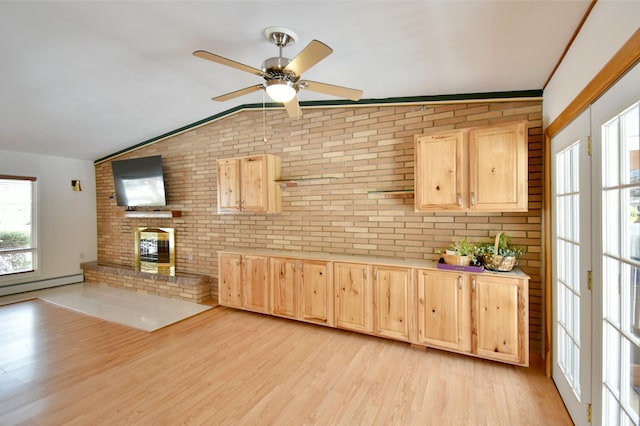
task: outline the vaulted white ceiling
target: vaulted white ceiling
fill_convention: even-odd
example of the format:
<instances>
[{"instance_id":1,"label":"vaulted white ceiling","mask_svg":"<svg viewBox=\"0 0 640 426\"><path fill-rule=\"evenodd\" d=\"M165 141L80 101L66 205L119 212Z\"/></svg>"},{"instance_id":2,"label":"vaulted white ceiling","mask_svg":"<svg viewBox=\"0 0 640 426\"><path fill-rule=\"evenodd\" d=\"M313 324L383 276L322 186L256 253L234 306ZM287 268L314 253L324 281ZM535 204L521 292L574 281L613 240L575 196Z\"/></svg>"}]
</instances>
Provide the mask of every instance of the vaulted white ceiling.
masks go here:
<instances>
[{"instance_id":1,"label":"vaulted white ceiling","mask_svg":"<svg viewBox=\"0 0 640 426\"><path fill-rule=\"evenodd\" d=\"M260 77L192 56L192 51L203 49L259 69L265 58L279 55L277 47L264 37L264 28L281 25L297 33L299 40L284 49L284 56L292 58L315 38L331 46L334 52L302 75L306 79L364 90L363 99L373 99L542 89L589 6L590 0L543 0L319 1L5 1L0 3L0 149L94 160L243 104L263 103L262 91L221 103L210 98L262 82ZM331 100L336 98L301 90L299 101Z\"/></svg>"}]
</instances>

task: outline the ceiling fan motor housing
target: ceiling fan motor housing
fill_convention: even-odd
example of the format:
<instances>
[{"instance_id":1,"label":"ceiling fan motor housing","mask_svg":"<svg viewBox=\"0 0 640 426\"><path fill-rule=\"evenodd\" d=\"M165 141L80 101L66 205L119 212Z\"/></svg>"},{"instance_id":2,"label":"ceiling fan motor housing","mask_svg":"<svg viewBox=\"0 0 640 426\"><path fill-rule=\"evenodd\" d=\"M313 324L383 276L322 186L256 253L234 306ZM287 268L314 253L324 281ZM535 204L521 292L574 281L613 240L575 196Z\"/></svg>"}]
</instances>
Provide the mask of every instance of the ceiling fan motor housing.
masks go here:
<instances>
[{"instance_id":1,"label":"ceiling fan motor housing","mask_svg":"<svg viewBox=\"0 0 640 426\"><path fill-rule=\"evenodd\" d=\"M295 82L299 80L299 76L296 76L294 73L285 71L285 67L292 61L288 58L282 57L275 57L269 58L264 61L262 65L262 70L265 74L265 80L281 80Z\"/></svg>"}]
</instances>

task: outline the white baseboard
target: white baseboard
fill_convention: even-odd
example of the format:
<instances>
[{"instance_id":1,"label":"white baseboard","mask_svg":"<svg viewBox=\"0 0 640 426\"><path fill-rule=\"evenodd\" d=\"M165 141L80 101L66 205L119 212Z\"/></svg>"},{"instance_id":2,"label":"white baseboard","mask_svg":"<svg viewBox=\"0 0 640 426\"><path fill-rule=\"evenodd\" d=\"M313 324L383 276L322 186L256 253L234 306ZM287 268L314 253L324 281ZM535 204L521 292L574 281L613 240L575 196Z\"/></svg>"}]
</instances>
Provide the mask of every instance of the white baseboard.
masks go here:
<instances>
[{"instance_id":1,"label":"white baseboard","mask_svg":"<svg viewBox=\"0 0 640 426\"><path fill-rule=\"evenodd\" d=\"M0 286L0 296L4 296L42 289L83 282L84 281L84 277L82 273L78 274L34 281L26 283L20 283L4 286Z\"/></svg>"}]
</instances>

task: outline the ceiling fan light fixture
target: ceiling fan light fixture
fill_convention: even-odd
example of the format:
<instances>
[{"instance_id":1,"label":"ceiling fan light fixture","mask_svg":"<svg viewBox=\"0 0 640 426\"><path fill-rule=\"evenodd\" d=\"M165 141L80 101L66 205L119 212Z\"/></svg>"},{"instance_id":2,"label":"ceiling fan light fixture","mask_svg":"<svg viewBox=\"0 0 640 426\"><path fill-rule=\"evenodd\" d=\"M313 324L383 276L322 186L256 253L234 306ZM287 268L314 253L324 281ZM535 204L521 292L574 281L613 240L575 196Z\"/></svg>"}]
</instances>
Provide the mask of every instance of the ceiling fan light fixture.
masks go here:
<instances>
[{"instance_id":1,"label":"ceiling fan light fixture","mask_svg":"<svg viewBox=\"0 0 640 426\"><path fill-rule=\"evenodd\" d=\"M267 82L266 91L267 93L273 101L278 102L286 103L292 99L296 96L297 91L293 83L289 81L279 80L275 80Z\"/></svg>"}]
</instances>

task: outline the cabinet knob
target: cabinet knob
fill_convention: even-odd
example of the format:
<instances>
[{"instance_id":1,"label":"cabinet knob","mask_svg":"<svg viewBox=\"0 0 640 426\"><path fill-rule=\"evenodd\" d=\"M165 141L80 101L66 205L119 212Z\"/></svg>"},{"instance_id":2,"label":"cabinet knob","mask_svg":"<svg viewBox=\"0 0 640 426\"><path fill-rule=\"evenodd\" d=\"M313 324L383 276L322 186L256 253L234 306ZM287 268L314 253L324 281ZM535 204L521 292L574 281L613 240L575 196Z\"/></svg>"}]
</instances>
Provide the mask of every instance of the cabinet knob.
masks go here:
<instances>
[{"instance_id":1,"label":"cabinet knob","mask_svg":"<svg viewBox=\"0 0 640 426\"><path fill-rule=\"evenodd\" d=\"M476 289L476 281L475 277L472 281L472 290L475 291Z\"/></svg>"},{"instance_id":2,"label":"cabinet knob","mask_svg":"<svg viewBox=\"0 0 640 426\"><path fill-rule=\"evenodd\" d=\"M460 193L457 193L457 202L458 206L462 207L462 197Z\"/></svg>"},{"instance_id":3,"label":"cabinet knob","mask_svg":"<svg viewBox=\"0 0 640 426\"><path fill-rule=\"evenodd\" d=\"M475 193L473 192L471 192L470 195L470 202L473 207L476 203Z\"/></svg>"},{"instance_id":4,"label":"cabinet knob","mask_svg":"<svg viewBox=\"0 0 640 426\"><path fill-rule=\"evenodd\" d=\"M458 278L458 287L461 291L462 289L462 278L461 274Z\"/></svg>"}]
</instances>

